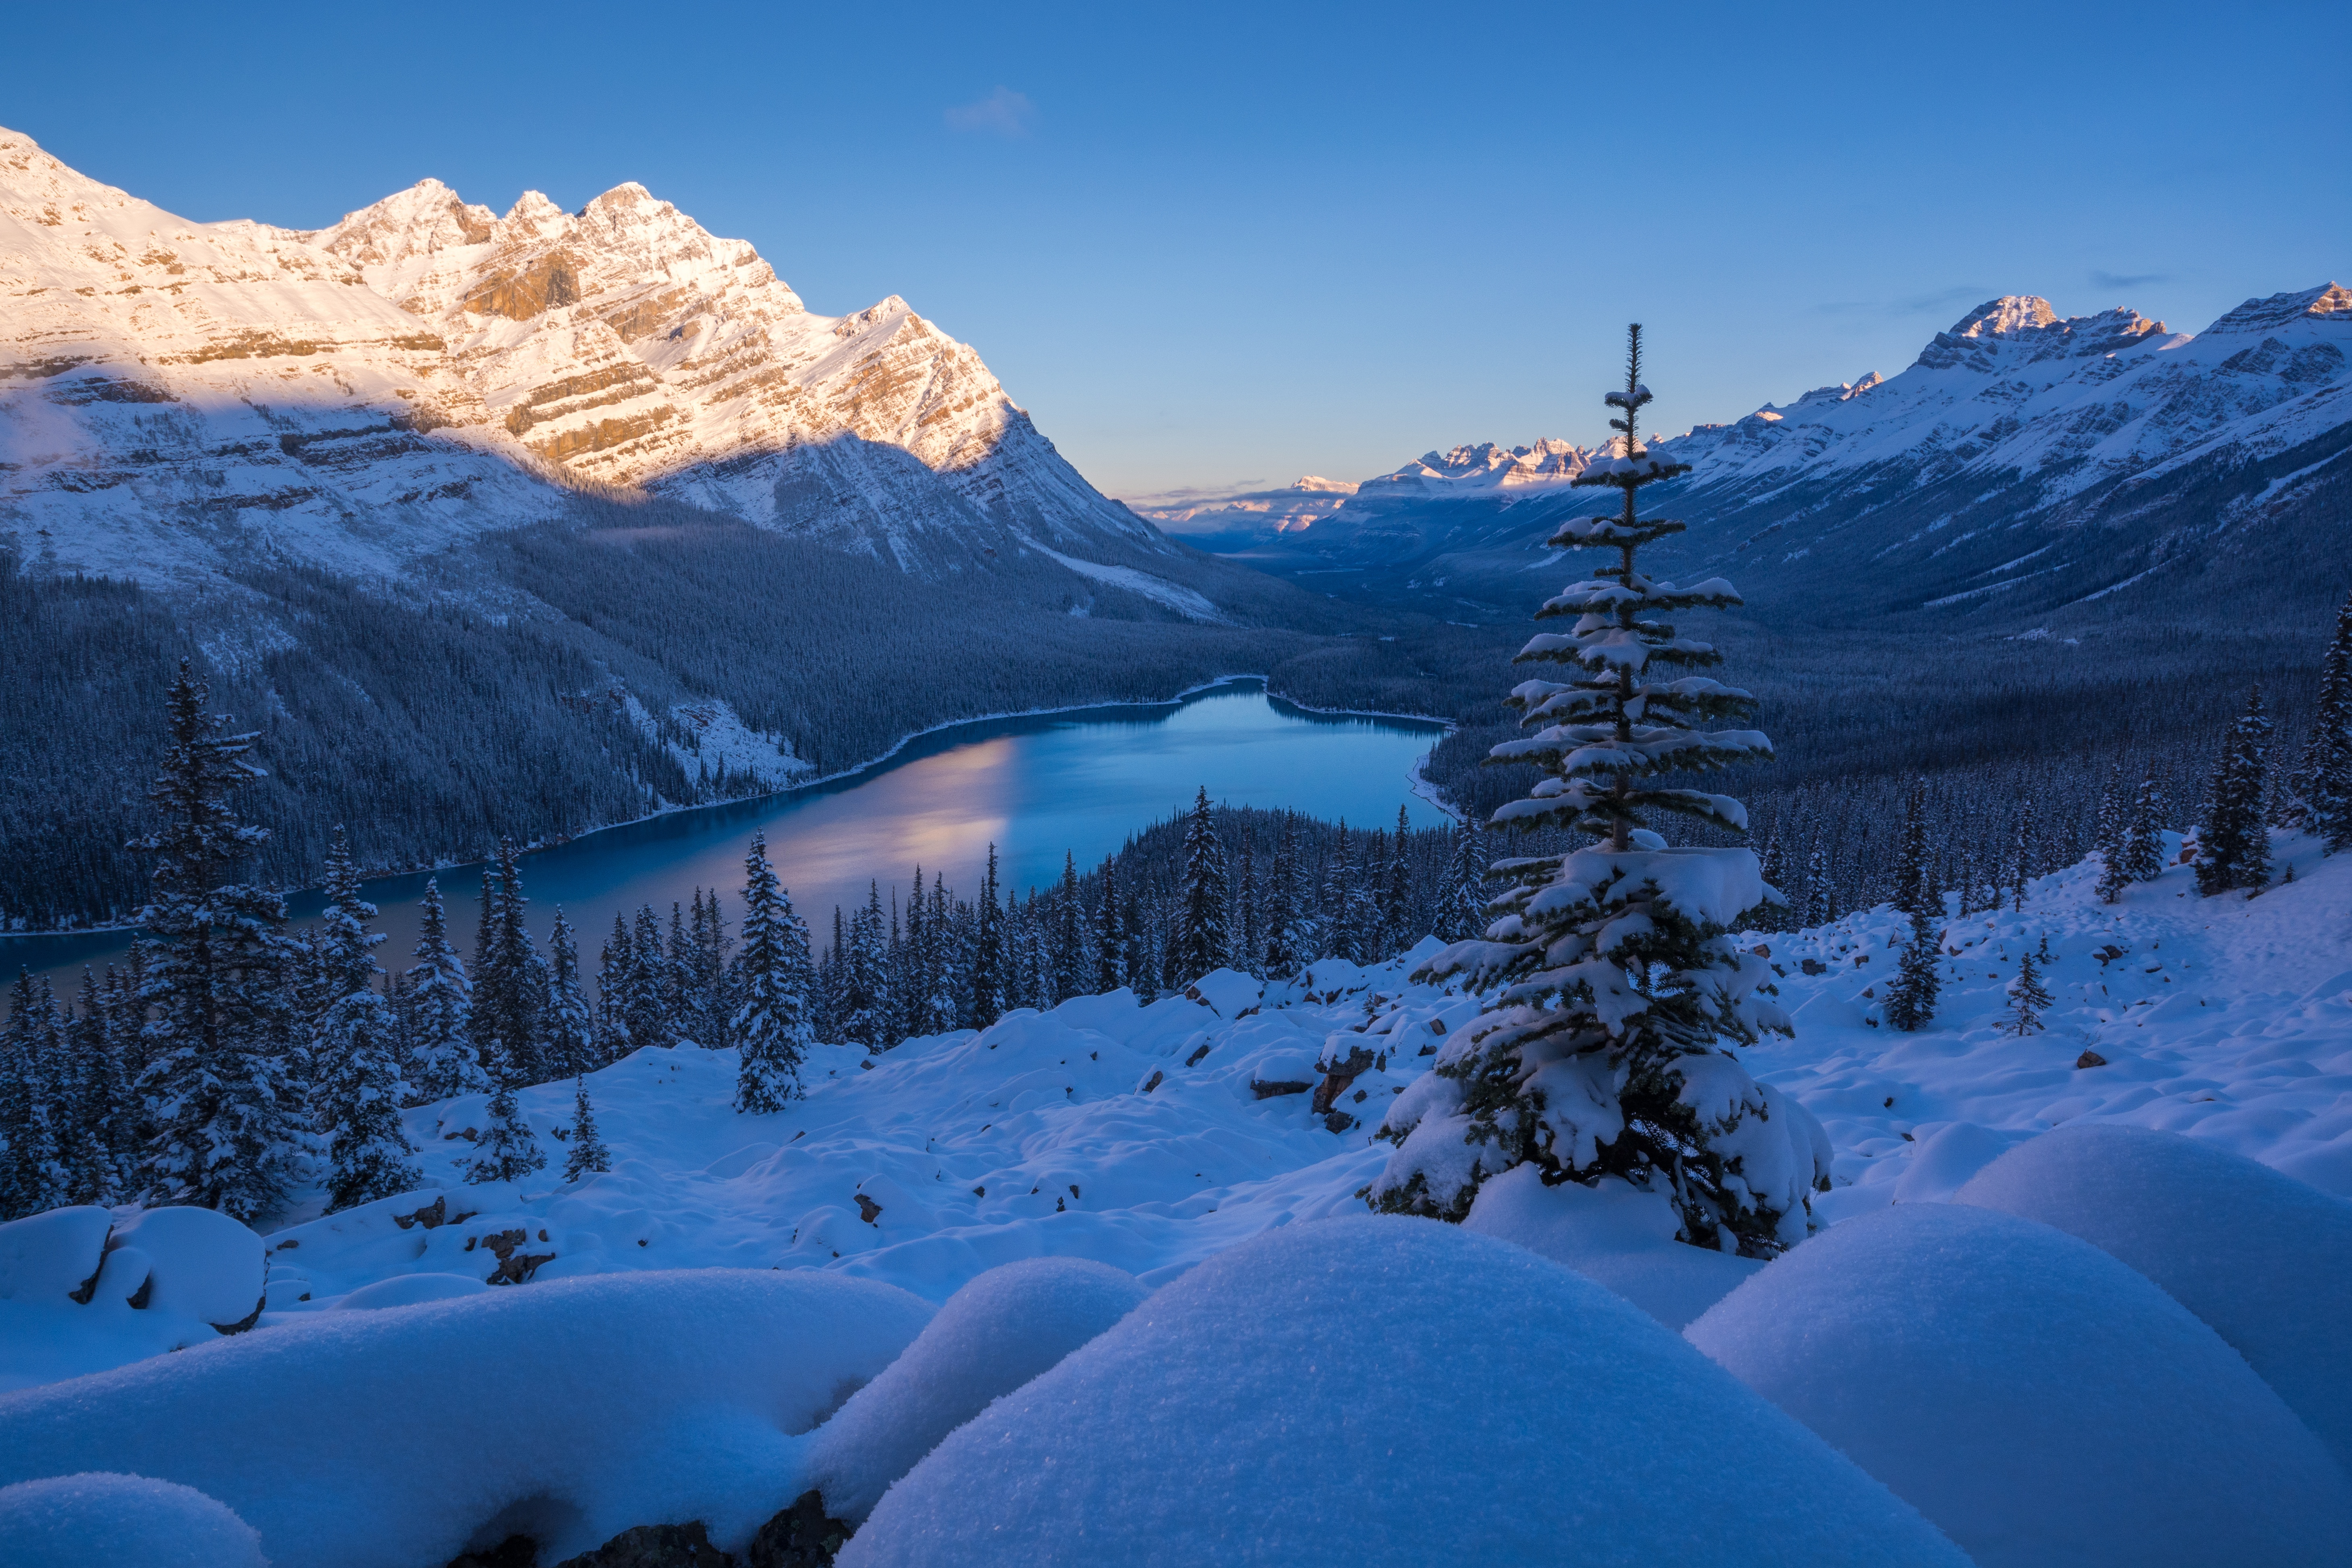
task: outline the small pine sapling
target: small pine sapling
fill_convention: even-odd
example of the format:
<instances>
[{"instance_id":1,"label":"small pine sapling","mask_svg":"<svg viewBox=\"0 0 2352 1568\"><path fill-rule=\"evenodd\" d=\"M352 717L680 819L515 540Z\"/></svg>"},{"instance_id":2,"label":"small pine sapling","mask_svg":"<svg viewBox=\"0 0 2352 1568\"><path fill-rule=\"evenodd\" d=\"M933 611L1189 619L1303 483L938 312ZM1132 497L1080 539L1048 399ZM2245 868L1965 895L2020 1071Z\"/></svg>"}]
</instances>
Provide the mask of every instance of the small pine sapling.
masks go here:
<instances>
[{"instance_id":1,"label":"small pine sapling","mask_svg":"<svg viewBox=\"0 0 2352 1568\"><path fill-rule=\"evenodd\" d=\"M1884 1012L1890 1026L1907 1032L1916 1031L1933 1019L1938 997L1940 983L1938 973L1940 934L1937 921L1931 917L1925 900L1916 904L1910 912L1910 932Z\"/></svg>"},{"instance_id":2,"label":"small pine sapling","mask_svg":"<svg viewBox=\"0 0 2352 1568\"><path fill-rule=\"evenodd\" d=\"M600 1138L583 1074L576 1079L575 1108L563 1180L568 1184L578 1182L583 1175L608 1172L611 1167L609 1152Z\"/></svg>"},{"instance_id":3,"label":"small pine sapling","mask_svg":"<svg viewBox=\"0 0 2352 1568\"><path fill-rule=\"evenodd\" d=\"M514 1084L501 1080L488 1102L489 1127L479 1145L480 1154L468 1167L466 1179L472 1184L517 1181L545 1165L546 1157L520 1110Z\"/></svg>"},{"instance_id":4,"label":"small pine sapling","mask_svg":"<svg viewBox=\"0 0 2352 1568\"><path fill-rule=\"evenodd\" d=\"M2032 952L2029 952L2021 955L2019 973L2004 989L2011 999L2010 1032L2021 1037L2041 1032L2043 1028L2042 1014L2051 1005L2052 996L2044 986Z\"/></svg>"}]
</instances>

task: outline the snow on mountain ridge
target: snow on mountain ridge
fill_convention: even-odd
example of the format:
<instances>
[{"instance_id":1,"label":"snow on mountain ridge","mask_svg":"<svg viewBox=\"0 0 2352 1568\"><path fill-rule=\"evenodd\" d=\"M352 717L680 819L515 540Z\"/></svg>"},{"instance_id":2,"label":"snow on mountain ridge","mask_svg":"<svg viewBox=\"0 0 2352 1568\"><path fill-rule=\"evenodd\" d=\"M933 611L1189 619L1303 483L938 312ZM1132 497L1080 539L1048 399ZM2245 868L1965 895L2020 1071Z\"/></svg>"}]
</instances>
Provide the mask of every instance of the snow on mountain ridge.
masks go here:
<instances>
[{"instance_id":1,"label":"snow on mountain ridge","mask_svg":"<svg viewBox=\"0 0 2352 1568\"><path fill-rule=\"evenodd\" d=\"M895 295L843 318L815 316L747 242L718 238L634 182L613 187L572 214L531 191L501 217L428 179L315 231L243 221L194 225L68 169L22 136L0 130L0 291L16 302L0 355L0 513L68 565L129 575L204 575L251 543L350 572L388 574L421 550L557 510L562 485L584 482L666 491L772 527L815 531L916 568L940 529L974 533L973 549L1015 531L1083 547L1168 548L1150 524L1094 491L1042 437L971 348L940 331Z\"/></svg>"}]
</instances>

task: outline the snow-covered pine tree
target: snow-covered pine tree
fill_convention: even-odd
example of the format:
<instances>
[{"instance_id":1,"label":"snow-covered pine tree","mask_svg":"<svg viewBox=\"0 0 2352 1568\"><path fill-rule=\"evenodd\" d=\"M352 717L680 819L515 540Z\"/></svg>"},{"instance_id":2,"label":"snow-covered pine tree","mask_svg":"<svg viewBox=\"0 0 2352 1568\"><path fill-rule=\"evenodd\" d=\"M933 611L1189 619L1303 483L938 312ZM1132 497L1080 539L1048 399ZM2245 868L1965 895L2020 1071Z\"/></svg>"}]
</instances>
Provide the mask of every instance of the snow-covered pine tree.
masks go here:
<instances>
[{"instance_id":1,"label":"snow-covered pine tree","mask_svg":"<svg viewBox=\"0 0 2352 1568\"><path fill-rule=\"evenodd\" d=\"M1817 842L1808 857L1799 904L1798 925L1801 928L1811 928L1826 924L1832 919L1833 899L1825 849Z\"/></svg>"},{"instance_id":2,"label":"snow-covered pine tree","mask_svg":"<svg viewBox=\"0 0 2352 1568\"><path fill-rule=\"evenodd\" d=\"M1465 816L1457 826L1439 896L1434 934L1447 943L1475 939L1483 934L1487 921L1486 886L1487 852L1479 819L1474 815Z\"/></svg>"},{"instance_id":3,"label":"snow-covered pine tree","mask_svg":"<svg viewBox=\"0 0 2352 1568\"><path fill-rule=\"evenodd\" d=\"M2101 870L2094 889L2101 901L2111 904L2119 901L2122 889L2132 880L2126 869L2126 845L2132 816L2125 799L2126 788L2121 763L2114 763L2100 796L2095 829Z\"/></svg>"},{"instance_id":4,"label":"snow-covered pine tree","mask_svg":"<svg viewBox=\"0 0 2352 1568\"><path fill-rule=\"evenodd\" d=\"M2028 951L2021 954L2019 973L2004 988L2011 1000L2010 1029L2012 1034L2022 1037L2041 1032L2043 1028L2042 1015L2051 1005L2052 997L2043 984L2032 952Z\"/></svg>"},{"instance_id":5,"label":"snow-covered pine tree","mask_svg":"<svg viewBox=\"0 0 2352 1568\"><path fill-rule=\"evenodd\" d=\"M2269 737L2272 728L2258 686L2252 689L2247 707L2232 726L2209 785L2204 822L2200 826L2196 879L2200 894L2210 896L2233 889L2260 889L2267 884L2269 868L2267 832L2263 814L2264 777Z\"/></svg>"},{"instance_id":6,"label":"snow-covered pine tree","mask_svg":"<svg viewBox=\"0 0 2352 1568\"><path fill-rule=\"evenodd\" d=\"M1127 985L1122 900L1118 879L1115 856L1106 856L1098 871L1098 903L1095 913L1096 994L1108 994Z\"/></svg>"},{"instance_id":7,"label":"snow-covered pine tree","mask_svg":"<svg viewBox=\"0 0 2352 1568\"><path fill-rule=\"evenodd\" d=\"M415 1079L414 1096L417 1103L485 1090L489 1085L471 1046L468 1026L471 990L468 975L447 935L445 907L436 879L428 877L420 908L420 936L414 952L415 963L404 972L404 1020Z\"/></svg>"},{"instance_id":8,"label":"snow-covered pine tree","mask_svg":"<svg viewBox=\"0 0 2352 1568\"><path fill-rule=\"evenodd\" d=\"M11 1220L55 1207L63 1201L63 1178L49 1113L56 1096L53 1053L47 1048L52 1028L48 1000L27 970L23 967L11 989L9 1016L0 1037L0 1221Z\"/></svg>"},{"instance_id":9,"label":"snow-covered pine tree","mask_svg":"<svg viewBox=\"0 0 2352 1568\"><path fill-rule=\"evenodd\" d=\"M650 902L641 904L631 929L629 970L624 981L622 1008L630 1050L653 1047L674 1047L677 1039L668 1010L666 981L667 967L658 919Z\"/></svg>"},{"instance_id":10,"label":"snow-covered pine tree","mask_svg":"<svg viewBox=\"0 0 2352 1568\"><path fill-rule=\"evenodd\" d=\"M326 999L316 1026L310 1052L318 1078L312 1101L320 1131L328 1141L330 1213L410 1190L423 1181L399 1116L407 1095L401 1030L387 1002L374 985L381 973L372 952L385 938L370 928L377 908L364 899L343 827L332 829L325 875L327 907L312 942Z\"/></svg>"},{"instance_id":11,"label":"snow-covered pine tree","mask_svg":"<svg viewBox=\"0 0 2352 1568\"><path fill-rule=\"evenodd\" d=\"M517 853L511 839L501 838L493 868L485 870L482 891L485 907L481 915L468 1030L483 1070L495 1080L523 1084L541 1082L548 1076L540 1037L541 1017L547 995L547 973L524 921L525 898L517 866Z\"/></svg>"},{"instance_id":12,"label":"snow-covered pine tree","mask_svg":"<svg viewBox=\"0 0 2352 1568\"><path fill-rule=\"evenodd\" d=\"M608 1172L611 1167L610 1155L599 1134L583 1074L576 1078L575 1108L563 1177L567 1184L576 1183L585 1175Z\"/></svg>"},{"instance_id":13,"label":"snow-covered pine tree","mask_svg":"<svg viewBox=\"0 0 2352 1568\"><path fill-rule=\"evenodd\" d=\"M122 1082L110 1019L97 976L85 965L80 989L79 1010L63 1022L72 1099L68 1112L73 1134L58 1151L67 1179L66 1200L70 1203L111 1205L124 1194L121 1157L126 1151L124 1121L129 1098Z\"/></svg>"},{"instance_id":14,"label":"snow-covered pine tree","mask_svg":"<svg viewBox=\"0 0 2352 1568\"><path fill-rule=\"evenodd\" d=\"M983 881L975 907L965 1025L982 1030L995 1023L1003 1011L1004 978L1006 956L997 850L992 841L989 844Z\"/></svg>"},{"instance_id":15,"label":"snow-covered pine tree","mask_svg":"<svg viewBox=\"0 0 2352 1568\"><path fill-rule=\"evenodd\" d=\"M495 1089L488 1105L488 1128L478 1144L478 1155L468 1166L466 1180L472 1184L518 1181L546 1165L546 1156L520 1109L515 1081L501 1079Z\"/></svg>"},{"instance_id":16,"label":"snow-covered pine tree","mask_svg":"<svg viewBox=\"0 0 2352 1568\"><path fill-rule=\"evenodd\" d=\"M1664 615L1741 602L1720 578L1681 588L1641 570L1637 549L1682 525L1637 516L1637 490L1685 468L1637 437L1637 412L1651 397L1640 380L1639 327L1632 331L1625 390L1608 395L1622 436L1576 481L1622 489L1621 512L1564 521L1552 545L1613 550L1617 560L1544 605L1538 616L1576 617L1572 632L1535 637L1518 658L1568 665L1570 679L1525 681L1510 696L1532 735L1495 747L1494 760L1531 763L1546 773L1528 798L1502 806L1494 821L1518 828L1568 826L1595 840L1564 856L1504 860L1494 868L1514 881L1485 941L1453 944L1418 973L1429 981L1459 975L1477 989L1501 985L1495 1010L1450 1036L1423 1091L1401 1098L1382 1131L1402 1141L1369 1194L1374 1207L1461 1219L1486 1178L1532 1162L1549 1183L1620 1178L1668 1198L1686 1243L1769 1258L1809 1228L1811 1192L1827 1185L1827 1137L1793 1100L1755 1081L1726 1049L1792 1026L1769 995L1769 963L1737 947L1727 933L1765 897L1759 861L1748 848L1671 847L1642 824L1644 811L1685 815L1725 832L1745 832L1747 813L1736 799L1664 784L1658 775L1712 770L1771 757L1769 741L1754 730L1702 731L1701 722L1751 714L1750 694L1683 671L1719 662L1711 646L1678 635Z\"/></svg>"},{"instance_id":17,"label":"snow-covered pine tree","mask_svg":"<svg viewBox=\"0 0 2352 1568\"><path fill-rule=\"evenodd\" d=\"M763 832L756 831L745 859L744 913L736 963L736 984L741 999L730 1027L740 1055L735 1109L751 1114L772 1113L801 1092L799 1072L814 1038L811 1002L814 979L807 933L767 858Z\"/></svg>"},{"instance_id":18,"label":"snow-covered pine tree","mask_svg":"<svg viewBox=\"0 0 2352 1568\"><path fill-rule=\"evenodd\" d=\"M205 714L207 692L184 659L167 698L167 738L159 776L148 794L159 819L156 829L128 846L156 854L151 901L139 911L143 944L146 1065L137 1089L155 1129L140 1168L144 1202L212 1207L247 1222L278 1209L304 1173L314 1140L305 1116L304 1051L290 991L284 900L265 888L230 882L229 873L268 839L266 830L237 822L229 797L262 772L246 758L257 734L228 734L226 716Z\"/></svg>"},{"instance_id":19,"label":"snow-covered pine tree","mask_svg":"<svg viewBox=\"0 0 2352 1568\"><path fill-rule=\"evenodd\" d=\"M964 922L959 919L957 907L944 886L943 874L935 872L925 921L930 939L929 960L923 973L922 1006L924 1016L916 1034L931 1035L950 1031L957 1026L967 961Z\"/></svg>"},{"instance_id":20,"label":"snow-covered pine tree","mask_svg":"<svg viewBox=\"0 0 2352 1568\"><path fill-rule=\"evenodd\" d=\"M877 1054L887 1046L887 960L883 915L877 882L869 882L869 900L849 918L847 952L841 957L845 966L843 998L837 1027L842 1043L856 1043Z\"/></svg>"},{"instance_id":21,"label":"snow-covered pine tree","mask_svg":"<svg viewBox=\"0 0 2352 1568\"><path fill-rule=\"evenodd\" d=\"M1154 931L1151 912L1142 892L1129 884L1123 917L1127 981L1142 1005L1148 1005L1160 997L1163 972L1159 960L1160 945Z\"/></svg>"},{"instance_id":22,"label":"snow-covered pine tree","mask_svg":"<svg viewBox=\"0 0 2352 1568\"><path fill-rule=\"evenodd\" d=\"M1235 881L1234 910L1229 927L1235 935L1232 966L1254 975L1262 975L1261 955L1264 943L1252 836L1245 828L1242 836L1240 862Z\"/></svg>"},{"instance_id":23,"label":"snow-covered pine tree","mask_svg":"<svg viewBox=\"0 0 2352 1568\"><path fill-rule=\"evenodd\" d=\"M1261 966L1266 979L1279 981L1292 978L1313 955L1304 952L1300 922L1298 846L1296 816L1286 812L1261 912L1262 936Z\"/></svg>"},{"instance_id":24,"label":"snow-covered pine tree","mask_svg":"<svg viewBox=\"0 0 2352 1568\"><path fill-rule=\"evenodd\" d=\"M625 1007L627 983L634 963L629 925L624 915L616 910L612 930L600 950L595 1008L597 1059L604 1065L619 1059L630 1050Z\"/></svg>"},{"instance_id":25,"label":"snow-covered pine tree","mask_svg":"<svg viewBox=\"0 0 2352 1568\"><path fill-rule=\"evenodd\" d=\"M1885 1005L1885 1016L1889 1026L1908 1032L1916 1030L1933 1019L1938 999L1941 929L1940 909L1931 915L1929 900L1922 898L1909 911L1909 932L1895 977ZM1934 903L1940 904L1940 895L1935 895Z\"/></svg>"},{"instance_id":26,"label":"snow-covered pine tree","mask_svg":"<svg viewBox=\"0 0 2352 1568\"><path fill-rule=\"evenodd\" d=\"M1182 905L1173 939L1171 971L1166 978L1171 986L1191 983L1227 963L1231 943L1228 917L1231 893L1226 859L1203 785L1200 788L1188 819L1184 846Z\"/></svg>"},{"instance_id":27,"label":"snow-covered pine tree","mask_svg":"<svg viewBox=\"0 0 2352 1568\"><path fill-rule=\"evenodd\" d=\"M585 994L575 934L559 904L554 911L550 944L547 994L542 1012L542 1052L550 1071L559 1076L568 1073L576 1077L598 1064L594 1018Z\"/></svg>"},{"instance_id":28,"label":"snow-covered pine tree","mask_svg":"<svg viewBox=\"0 0 2352 1568\"><path fill-rule=\"evenodd\" d=\"M1087 927L1079 877L1076 871L1074 855L1066 850L1065 868L1055 892L1053 914L1054 928L1051 937L1054 1005L1087 991L1084 982L1091 967L1087 948Z\"/></svg>"},{"instance_id":29,"label":"snow-covered pine tree","mask_svg":"<svg viewBox=\"0 0 2352 1568\"><path fill-rule=\"evenodd\" d=\"M2161 797L2155 777L2150 773L2138 787L2121 837L2121 862L2125 876L2134 882L2155 880L2163 871L2163 853L2160 834Z\"/></svg>"},{"instance_id":30,"label":"snow-covered pine tree","mask_svg":"<svg viewBox=\"0 0 2352 1568\"><path fill-rule=\"evenodd\" d=\"M1926 785L1924 780L1916 780L1907 795L1906 818L1895 866L1895 907L1906 914L1927 907L1932 896L1928 882L1926 818Z\"/></svg>"},{"instance_id":31,"label":"snow-covered pine tree","mask_svg":"<svg viewBox=\"0 0 2352 1568\"><path fill-rule=\"evenodd\" d=\"M2319 837L2330 855L2352 847L2352 596L2348 596L2339 612L2325 659L2312 731L2297 775L2295 790L2302 803L2305 828Z\"/></svg>"},{"instance_id":32,"label":"snow-covered pine tree","mask_svg":"<svg viewBox=\"0 0 2352 1568\"><path fill-rule=\"evenodd\" d=\"M1401 804L1387 861L1387 880L1381 891L1381 917L1384 932L1383 955L1407 949L1424 933L1413 930L1414 900L1410 845L1410 823L1408 808Z\"/></svg>"}]
</instances>

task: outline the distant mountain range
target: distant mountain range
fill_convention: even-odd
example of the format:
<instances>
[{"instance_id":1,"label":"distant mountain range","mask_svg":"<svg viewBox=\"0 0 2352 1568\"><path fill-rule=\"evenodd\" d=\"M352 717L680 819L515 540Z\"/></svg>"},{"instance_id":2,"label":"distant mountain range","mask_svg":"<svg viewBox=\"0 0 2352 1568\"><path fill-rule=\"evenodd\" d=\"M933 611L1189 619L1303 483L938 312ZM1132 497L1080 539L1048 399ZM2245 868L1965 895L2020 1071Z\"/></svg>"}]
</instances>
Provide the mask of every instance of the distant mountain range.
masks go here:
<instances>
[{"instance_id":1,"label":"distant mountain range","mask_svg":"<svg viewBox=\"0 0 2352 1568\"><path fill-rule=\"evenodd\" d=\"M2330 284L2247 301L2193 336L2125 310L2063 319L2040 297L2005 296L1968 313L1892 379L1874 374L1660 441L1693 472L1650 495L1690 531L1659 549L1662 564L1730 569L1748 596L1870 621L1928 612L1957 623L2179 614L2197 592L2340 598L2352 574L2352 293ZM1518 613L1541 584L1521 574L1551 560L1542 545L1559 518L1609 503L1569 484L1592 454L1567 442L1507 449L1489 445L1430 454L1306 515L1255 517L1242 504L1197 507L1181 524L1202 544L1287 574L1360 574L1365 590L1421 605Z\"/></svg>"},{"instance_id":2,"label":"distant mountain range","mask_svg":"<svg viewBox=\"0 0 2352 1568\"><path fill-rule=\"evenodd\" d=\"M571 214L530 192L502 217L429 179L316 231L185 220L69 169L17 132L0 133L0 529L64 566L165 584L264 554L363 576L395 574L419 556L495 528L554 515L581 486L659 495L929 574L1034 548L1064 571L1126 584L1175 552L1154 527L1095 490L1034 426L978 356L893 296L845 317L814 316L748 243L719 238L637 184L621 184ZM1157 596L1189 616L1206 602L1189 590Z\"/></svg>"}]
</instances>

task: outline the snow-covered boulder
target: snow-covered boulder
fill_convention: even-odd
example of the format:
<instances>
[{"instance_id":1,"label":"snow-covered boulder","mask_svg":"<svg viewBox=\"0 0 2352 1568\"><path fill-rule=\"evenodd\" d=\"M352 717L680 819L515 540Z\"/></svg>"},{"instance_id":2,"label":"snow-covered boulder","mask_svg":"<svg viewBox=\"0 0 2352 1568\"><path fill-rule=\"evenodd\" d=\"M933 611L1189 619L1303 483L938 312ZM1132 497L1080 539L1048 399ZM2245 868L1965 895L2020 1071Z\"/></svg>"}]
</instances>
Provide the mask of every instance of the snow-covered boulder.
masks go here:
<instances>
[{"instance_id":1,"label":"snow-covered boulder","mask_svg":"<svg viewBox=\"0 0 2352 1568\"><path fill-rule=\"evenodd\" d=\"M2352 1205L2205 1140L2125 1125L2093 1124L2058 1129L2005 1153L1959 1190L1957 1201L2007 1212L2048 1224L2098 1247L2154 1281L2231 1344L2352 1469Z\"/></svg>"},{"instance_id":2,"label":"snow-covered boulder","mask_svg":"<svg viewBox=\"0 0 2352 1568\"><path fill-rule=\"evenodd\" d=\"M1566 1265L1625 1298L1671 1330L1679 1331L1758 1269L1761 1262L1676 1241L1679 1220L1667 1198L1611 1176L1590 1187L1573 1182L1545 1187L1539 1167L1528 1163L1485 1182L1463 1223L1465 1230L1495 1236Z\"/></svg>"},{"instance_id":3,"label":"snow-covered boulder","mask_svg":"<svg viewBox=\"0 0 2352 1568\"><path fill-rule=\"evenodd\" d=\"M0 1539L9 1568L267 1568L257 1532L223 1504L191 1488L139 1476L98 1471L0 1486Z\"/></svg>"},{"instance_id":4,"label":"snow-covered boulder","mask_svg":"<svg viewBox=\"0 0 2352 1568\"><path fill-rule=\"evenodd\" d=\"M1263 983L1245 973L1227 968L1219 968L1188 985L1183 993L1186 998L1208 1008L1222 1018L1232 1019L1258 1005L1264 992Z\"/></svg>"},{"instance_id":5,"label":"snow-covered boulder","mask_svg":"<svg viewBox=\"0 0 2352 1568\"><path fill-rule=\"evenodd\" d=\"M906 1563L1007 1564L1410 1564L1578 1561L1703 1565L1959 1564L1965 1561L1907 1506L1626 1302L1528 1251L1429 1220L1360 1215L1279 1228L1236 1246L1162 1289L1118 1325L956 1431L892 1489L840 1556L842 1568Z\"/></svg>"},{"instance_id":6,"label":"snow-covered boulder","mask_svg":"<svg viewBox=\"0 0 2352 1568\"><path fill-rule=\"evenodd\" d=\"M1687 1339L1916 1506L1987 1568L2163 1568L2257 1562L2272 1568L2337 1563L2352 1521L2352 1486L2308 1429L2214 1332L2144 1278L2093 1247L2049 1227L1984 1209L1924 1203L1900 1205L1847 1221L1778 1258L1691 1325Z\"/></svg>"},{"instance_id":7,"label":"snow-covered boulder","mask_svg":"<svg viewBox=\"0 0 2352 1568\"><path fill-rule=\"evenodd\" d=\"M1149 1295L1132 1276L1108 1266L1077 1258L1045 1258L1007 1264L981 1274L955 1293L902 1355L856 1394L812 1437L808 1482L822 1491L827 1514L853 1523L864 1521L887 1489L954 1429L981 1413L991 1401L1021 1386L1115 1324Z\"/></svg>"},{"instance_id":8,"label":"snow-covered boulder","mask_svg":"<svg viewBox=\"0 0 2352 1568\"><path fill-rule=\"evenodd\" d=\"M388 1311L331 1312L56 1385L0 1395L0 1484L110 1468L196 1487L254 1525L275 1568L418 1568L521 1533L536 1539L541 1563L560 1563L633 1526L703 1521L721 1550L740 1551L761 1524L795 1495L801 1432L895 1359L932 1315L929 1304L891 1286L814 1271L706 1269L557 1280Z\"/></svg>"},{"instance_id":9,"label":"snow-covered boulder","mask_svg":"<svg viewBox=\"0 0 2352 1568\"><path fill-rule=\"evenodd\" d=\"M191 1206L173 1206L144 1210L116 1228L107 1245L110 1256L118 1253L147 1259L146 1305L149 1310L194 1318L224 1329L251 1323L262 1302L266 1272L265 1245L259 1236L236 1219L214 1210ZM121 1268L123 1285L136 1287L130 1277L137 1268Z\"/></svg>"},{"instance_id":10,"label":"snow-covered boulder","mask_svg":"<svg viewBox=\"0 0 2352 1568\"><path fill-rule=\"evenodd\" d=\"M100 1206L79 1205L44 1212L0 1225L0 1300L84 1300L97 1276L111 1223L110 1211Z\"/></svg>"}]
</instances>

